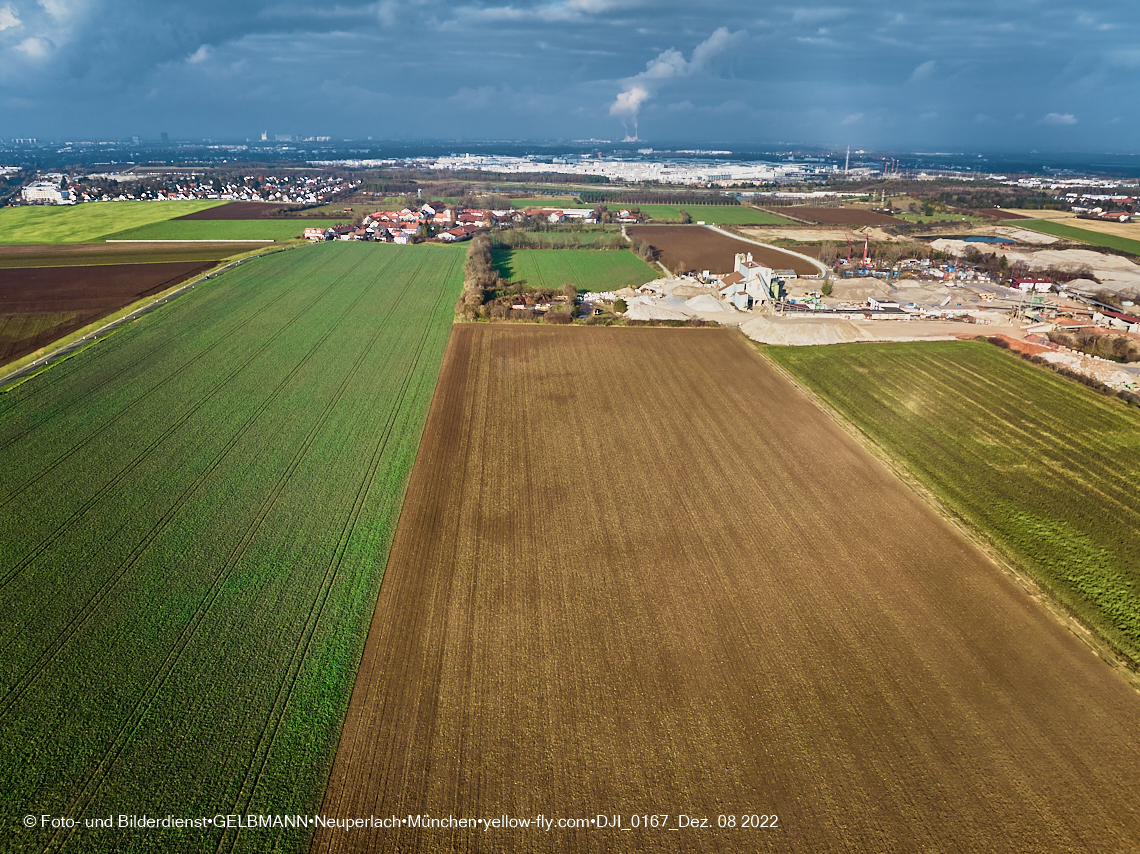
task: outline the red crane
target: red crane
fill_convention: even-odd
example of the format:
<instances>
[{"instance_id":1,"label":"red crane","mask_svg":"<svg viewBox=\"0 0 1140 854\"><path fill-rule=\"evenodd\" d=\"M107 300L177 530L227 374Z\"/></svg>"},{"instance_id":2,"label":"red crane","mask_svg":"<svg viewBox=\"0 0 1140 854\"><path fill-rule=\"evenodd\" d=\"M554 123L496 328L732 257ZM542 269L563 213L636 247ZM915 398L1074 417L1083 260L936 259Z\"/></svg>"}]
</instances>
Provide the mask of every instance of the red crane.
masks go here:
<instances>
[{"instance_id":1,"label":"red crane","mask_svg":"<svg viewBox=\"0 0 1140 854\"><path fill-rule=\"evenodd\" d=\"M863 257L863 261L864 267L870 263L869 252L869 235L865 235L865 244Z\"/></svg>"}]
</instances>

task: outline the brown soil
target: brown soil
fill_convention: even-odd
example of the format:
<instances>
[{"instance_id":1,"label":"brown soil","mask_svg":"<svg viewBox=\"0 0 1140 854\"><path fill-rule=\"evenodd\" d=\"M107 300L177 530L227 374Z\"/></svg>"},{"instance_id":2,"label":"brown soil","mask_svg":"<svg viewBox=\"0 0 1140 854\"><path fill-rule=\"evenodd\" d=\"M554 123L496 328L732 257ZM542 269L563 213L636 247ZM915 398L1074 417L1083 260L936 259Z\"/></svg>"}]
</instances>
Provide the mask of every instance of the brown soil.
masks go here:
<instances>
[{"instance_id":1,"label":"brown soil","mask_svg":"<svg viewBox=\"0 0 1140 854\"><path fill-rule=\"evenodd\" d=\"M64 267L0 269L0 363L16 359L148 295L160 292L211 268L216 262L191 262Z\"/></svg>"},{"instance_id":2,"label":"brown soil","mask_svg":"<svg viewBox=\"0 0 1140 854\"><path fill-rule=\"evenodd\" d=\"M793 206L786 209L789 214L797 219L824 225L849 225L854 226L877 225L900 225L901 221L890 216L866 210L849 208L818 208ZM779 208L770 208L770 212L781 215L785 209Z\"/></svg>"},{"instance_id":3,"label":"brown soil","mask_svg":"<svg viewBox=\"0 0 1140 854\"><path fill-rule=\"evenodd\" d=\"M729 333L700 330L552 328L470 324L455 327L417 458L321 813L328 817L582 818L668 815L660 829L392 829L316 830L313 852L868 851L1082 852L1140 850L1140 697L1031 597L783 377ZM741 814L779 815L778 829L741 829ZM709 820L709 827L676 829L680 814ZM717 828L722 815L735 815L736 829Z\"/></svg>"},{"instance_id":4,"label":"brown soil","mask_svg":"<svg viewBox=\"0 0 1140 854\"><path fill-rule=\"evenodd\" d=\"M269 217L279 218L283 215L301 210L298 205L255 202L230 202L176 218L176 220L250 220ZM323 215L322 219L337 218Z\"/></svg>"},{"instance_id":5,"label":"brown soil","mask_svg":"<svg viewBox=\"0 0 1140 854\"><path fill-rule=\"evenodd\" d=\"M1054 349L1056 349L1029 341L1016 339L1006 335L999 334L988 336L992 339L1000 339L1006 343L1012 351L1029 355L1039 355L1050 352Z\"/></svg>"},{"instance_id":6,"label":"brown soil","mask_svg":"<svg viewBox=\"0 0 1140 854\"><path fill-rule=\"evenodd\" d=\"M195 242L191 244L172 242L148 242L144 244L105 243L46 245L18 245L0 246L0 268L21 267L48 267L198 261L213 261L249 251L249 246L235 247L233 243Z\"/></svg>"},{"instance_id":7,"label":"brown soil","mask_svg":"<svg viewBox=\"0 0 1140 854\"><path fill-rule=\"evenodd\" d=\"M732 238L700 226L631 226L626 229L630 236L640 237L650 243L657 252L657 258L673 271L680 263L685 269L681 272L709 270L714 273L732 272L735 253L750 252L757 263L777 269L794 269L798 275L818 275L818 269L808 261L783 252Z\"/></svg>"}]
</instances>

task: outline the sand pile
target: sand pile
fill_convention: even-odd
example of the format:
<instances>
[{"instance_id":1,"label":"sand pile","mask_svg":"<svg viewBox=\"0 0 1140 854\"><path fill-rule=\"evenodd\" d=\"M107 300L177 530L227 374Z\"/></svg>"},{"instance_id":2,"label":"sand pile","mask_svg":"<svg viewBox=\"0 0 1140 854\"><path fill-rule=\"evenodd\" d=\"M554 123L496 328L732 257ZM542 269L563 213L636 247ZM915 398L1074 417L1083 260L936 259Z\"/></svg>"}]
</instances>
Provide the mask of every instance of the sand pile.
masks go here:
<instances>
[{"instance_id":1,"label":"sand pile","mask_svg":"<svg viewBox=\"0 0 1140 854\"><path fill-rule=\"evenodd\" d=\"M643 296L635 298L629 302L626 317L633 320L687 320L691 315L673 308L667 307L659 300L653 300Z\"/></svg>"},{"instance_id":2,"label":"sand pile","mask_svg":"<svg viewBox=\"0 0 1140 854\"><path fill-rule=\"evenodd\" d=\"M710 294L701 294L685 301L685 305L695 311L714 312L724 312L727 310L725 304Z\"/></svg>"},{"instance_id":3,"label":"sand pile","mask_svg":"<svg viewBox=\"0 0 1140 854\"><path fill-rule=\"evenodd\" d=\"M759 316L742 323L741 329L747 337L762 343L779 345L802 346L822 344L851 343L866 339L859 327L851 321L826 318L792 318L765 316Z\"/></svg>"},{"instance_id":4,"label":"sand pile","mask_svg":"<svg viewBox=\"0 0 1140 854\"><path fill-rule=\"evenodd\" d=\"M949 340L981 334L981 330L964 323L941 321L847 321L842 319L820 318L757 316L743 323L740 328L748 337L762 343L791 346L882 341L904 341ZM1010 330L1008 334L1017 335L1017 331Z\"/></svg>"}]
</instances>

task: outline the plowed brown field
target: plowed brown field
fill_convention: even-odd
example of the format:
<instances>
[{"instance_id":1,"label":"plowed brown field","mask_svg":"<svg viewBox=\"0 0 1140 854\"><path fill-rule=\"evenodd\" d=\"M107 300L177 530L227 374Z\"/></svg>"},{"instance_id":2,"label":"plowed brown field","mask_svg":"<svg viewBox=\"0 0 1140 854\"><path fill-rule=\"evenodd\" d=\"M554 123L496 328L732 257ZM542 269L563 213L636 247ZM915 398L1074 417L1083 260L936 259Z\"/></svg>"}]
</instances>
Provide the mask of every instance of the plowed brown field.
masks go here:
<instances>
[{"instance_id":1,"label":"plowed brown field","mask_svg":"<svg viewBox=\"0 0 1140 854\"><path fill-rule=\"evenodd\" d=\"M249 251L249 247L224 243L196 242L192 244L158 242L141 244L121 243L0 246L0 268L84 266L147 263L168 263L188 261L215 261Z\"/></svg>"},{"instance_id":2,"label":"plowed brown field","mask_svg":"<svg viewBox=\"0 0 1140 854\"><path fill-rule=\"evenodd\" d=\"M398 823L393 829L317 830L313 851L593 851L996 852L1133 851L1140 849L1140 697L1026 593L788 382L726 331L456 326L405 502L322 812L330 818L585 818L621 816L621 829L421 829ZM778 829L741 829L741 815L779 815ZM634 816L668 815L663 828L632 828ZM678 827L679 814L710 820L708 828ZM718 829L718 816L729 815L737 828Z\"/></svg>"},{"instance_id":3,"label":"plowed brown field","mask_svg":"<svg viewBox=\"0 0 1140 854\"><path fill-rule=\"evenodd\" d=\"M640 237L650 243L657 252L657 258L672 270L680 266L685 271L698 271L708 270L714 273L727 273L733 270L735 253L752 253L756 262L775 269L793 269L800 276L814 276L819 274L818 268L808 261L780 251L733 238L701 226L632 226L627 228L628 235Z\"/></svg>"},{"instance_id":4,"label":"plowed brown field","mask_svg":"<svg viewBox=\"0 0 1140 854\"><path fill-rule=\"evenodd\" d=\"M75 267L0 268L0 363L16 359L150 294L158 293L215 266L213 261L186 261L173 263L123 264Z\"/></svg>"},{"instance_id":5,"label":"plowed brown field","mask_svg":"<svg viewBox=\"0 0 1140 854\"><path fill-rule=\"evenodd\" d=\"M242 202L238 201L219 205L176 218L178 220L189 220L193 221L202 220L214 221L223 220L251 220L266 217L277 217L291 211L295 211L299 209L298 205L259 202Z\"/></svg>"},{"instance_id":6,"label":"plowed brown field","mask_svg":"<svg viewBox=\"0 0 1140 854\"><path fill-rule=\"evenodd\" d=\"M850 225L854 226L877 225L898 225L901 221L890 216L872 211L854 208L818 208L795 206L791 206L787 208L770 208L771 212L778 213L785 211L794 218L826 225Z\"/></svg>"}]
</instances>

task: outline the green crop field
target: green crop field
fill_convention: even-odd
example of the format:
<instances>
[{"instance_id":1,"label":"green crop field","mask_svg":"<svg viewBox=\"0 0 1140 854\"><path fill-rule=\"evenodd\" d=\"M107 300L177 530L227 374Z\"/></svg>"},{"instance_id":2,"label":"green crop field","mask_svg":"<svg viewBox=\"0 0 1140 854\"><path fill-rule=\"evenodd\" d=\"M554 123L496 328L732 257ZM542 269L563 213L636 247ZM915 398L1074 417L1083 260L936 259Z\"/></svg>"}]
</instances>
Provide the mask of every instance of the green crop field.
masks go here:
<instances>
[{"instance_id":1,"label":"green crop field","mask_svg":"<svg viewBox=\"0 0 1140 854\"><path fill-rule=\"evenodd\" d=\"M577 201L573 196L535 196L537 197L514 198L510 200L513 208L540 208L563 209L582 209L591 210L594 206Z\"/></svg>"},{"instance_id":2,"label":"green crop field","mask_svg":"<svg viewBox=\"0 0 1140 854\"><path fill-rule=\"evenodd\" d=\"M39 206L0 208L0 244L65 244L98 242L117 232L164 221L223 204L219 201L123 201L85 203L72 206Z\"/></svg>"},{"instance_id":3,"label":"green crop field","mask_svg":"<svg viewBox=\"0 0 1140 854\"><path fill-rule=\"evenodd\" d=\"M107 235L107 239L122 240L260 240L284 241L301 237L305 228L328 228L342 223L333 220L293 219L267 219L252 220L180 220L153 223Z\"/></svg>"},{"instance_id":4,"label":"green crop field","mask_svg":"<svg viewBox=\"0 0 1140 854\"><path fill-rule=\"evenodd\" d=\"M627 251L573 250L549 250L539 249L509 250L496 248L493 253L496 266L501 276L511 282L523 281L531 287L559 288L566 282L572 283L581 291L605 291L638 286L659 277L659 272Z\"/></svg>"},{"instance_id":5,"label":"green crop field","mask_svg":"<svg viewBox=\"0 0 1140 854\"><path fill-rule=\"evenodd\" d=\"M306 850L313 829L244 831L216 827L141 831L84 829L84 818L123 814L178 817L318 813L353 679L462 285L464 248L337 243L277 253L229 271L0 397L0 589L5 617L0 623L0 820L9 851ZM24 828L28 814L76 817L75 830Z\"/></svg>"},{"instance_id":6,"label":"green crop field","mask_svg":"<svg viewBox=\"0 0 1140 854\"><path fill-rule=\"evenodd\" d=\"M604 246L616 245L623 249L628 248L629 243L621 234L619 226L599 226L588 231L561 231L529 232L518 230L511 230L499 232L492 232L492 239L496 245L510 246L514 244L521 244L516 248L531 248L596 247L600 244Z\"/></svg>"},{"instance_id":7,"label":"green crop field","mask_svg":"<svg viewBox=\"0 0 1140 854\"><path fill-rule=\"evenodd\" d=\"M1135 497L1140 478L1140 412L982 342L933 343L764 348L763 352L815 391L969 523L988 537L1013 564L1021 568L1134 662L1140 662L1140 506ZM839 522L858 526L858 512Z\"/></svg>"},{"instance_id":8,"label":"green crop field","mask_svg":"<svg viewBox=\"0 0 1140 854\"><path fill-rule=\"evenodd\" d=\"M1091 245L1115 249L1140 256L1140 240L1132 239L1071 226L1060 222L1049 220L1018 220L1012 224L1019 228L1023 228L1054 236L1087 243Z\"/></svg>"},{"instance_id":9,"label":"green crop field","mask_svg":"<svg viewBox=\"0 0 1140 854\"><path fill-rule=\"evenodd\" d=\"M630 206L639 208L644 216L656 221L680 221L682 210L688 212L693 222L702 221L718 224L745 225L794 225L789 220L767 212L740 205L663 205L648 204ZM616 210L618 206L610 205L610 210Z\"/></svg>"}]
</instances>

